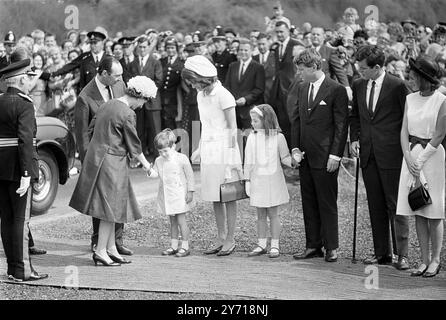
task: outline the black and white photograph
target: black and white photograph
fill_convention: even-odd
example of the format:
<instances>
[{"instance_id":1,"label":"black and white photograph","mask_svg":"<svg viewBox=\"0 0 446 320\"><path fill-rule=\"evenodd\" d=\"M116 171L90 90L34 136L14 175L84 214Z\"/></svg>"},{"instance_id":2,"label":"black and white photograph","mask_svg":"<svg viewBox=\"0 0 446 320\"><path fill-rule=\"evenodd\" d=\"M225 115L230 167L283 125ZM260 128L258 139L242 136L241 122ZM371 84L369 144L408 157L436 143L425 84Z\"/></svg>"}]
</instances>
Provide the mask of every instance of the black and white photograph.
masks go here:
<instances>
[{"instance_id":1,"label":"black and white photograph","mask_svg":"<svg viewBox=\"0 0 446 320\"><path fill-rule=\"evenodd\" d=\"M158 315L175 319L285 319L279 312L296 312L298 305L278 304L293 301L329 301L446 300L445 198L446 172L446 2L437 0L0 0L0 305L7 305L7 301L145 301Z\"/></svg>"}]
</instances>

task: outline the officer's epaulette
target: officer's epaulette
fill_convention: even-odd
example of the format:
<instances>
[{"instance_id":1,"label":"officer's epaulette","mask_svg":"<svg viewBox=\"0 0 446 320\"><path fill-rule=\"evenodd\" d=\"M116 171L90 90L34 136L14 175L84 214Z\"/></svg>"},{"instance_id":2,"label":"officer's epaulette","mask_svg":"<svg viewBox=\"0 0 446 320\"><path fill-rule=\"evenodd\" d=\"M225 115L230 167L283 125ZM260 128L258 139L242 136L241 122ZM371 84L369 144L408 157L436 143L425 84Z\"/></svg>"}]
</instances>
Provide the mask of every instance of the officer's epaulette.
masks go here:
<instances>
[{"instance_id":1,"label":"officer's epaulette","mask_svg":"<svg viewBox=\"0 0 446 320\"><path fill-rule=\"evenodd\" d=\"M33 103L32 97L31 99L29 96L28 96L22 93L17 93L19 96L32 103Z\"/></svg>"}]
</instances>

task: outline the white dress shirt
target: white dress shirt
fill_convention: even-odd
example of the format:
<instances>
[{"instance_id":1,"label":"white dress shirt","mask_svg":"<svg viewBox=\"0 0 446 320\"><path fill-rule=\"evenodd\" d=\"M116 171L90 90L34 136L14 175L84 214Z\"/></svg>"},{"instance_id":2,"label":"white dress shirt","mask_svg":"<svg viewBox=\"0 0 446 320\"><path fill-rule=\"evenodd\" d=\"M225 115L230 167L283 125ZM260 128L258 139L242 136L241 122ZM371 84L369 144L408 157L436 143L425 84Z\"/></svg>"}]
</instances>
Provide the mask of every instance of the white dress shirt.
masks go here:
<instances>
[{"instance_id":1,"label":"white dress shirt","mask_svg":"<svg viewBox=\"0 0 446 320\"><path fill-rule=\"evenodd\" d=\"M281 43L282 45L282 53L280 50L280 43L279 46L279 57L283 57L285 54L286 48L288 43L290 39L290 37L288 37Z\"/></svg>"},{"instance_id":2,"label":"white dress shirt","mask_svg":"<svg viewBox=\"0 0 446 320\"><path fill-rule=\"evenodd\" d=\"M383 82L386 72L382 72L382 74L375 80L370 79L367 84L367 88L366 97L367 108L369 107L368 104L371 90L372 86L372 82L375 81L375 86L373 104L373 109L371 110L375 111L376 105L379 97Z\"/></svg>"},{"instance_id":3,"label":"white dress shirt","mask_svg":"<svg viewBox=\"0 0 446 320\"><path fill-rule=\"evenodd\" d=\"M260 62L263 66L265 64L268 58L270 50L269 52L269 50L267 51L266 52L262 54L263 53L259 53L259 64Z\"/></svg>"},{"instance_id":4,"label":"white dress shirt","mask_svg":"<svg viewBox=\"0 0 446 320\"><path fill-rule=\"evenodd\" d=\"M97 75L96 75L94 79L95 79L96 84L103 99L106 102L110 100L109 94L108 90L105 85L100 82Z\"/></svg>"},{"instance_id":5,"label":"white dress shirt","mask_svg":"<svg viewBox=\"0 0 446 320\"><path fill-rule=\"evenodd\" d=\"M240 59L240 64L239 75L243 75L245 73L248 66L252 60L251 56L249 59L245 61L241 60ZM243 66L243 71L242 69Z\"/></svg>"},{"instance_id":6,"label":"white dress shirt","mask_svg":"<svg viewBox=\"0 0 446 320\"><path fill-rule=\"evenodd\" d=\"M144 66L145 66L149 57L149 55L145 55L147 56L142 57L143 65ZM141 66L141 57L138 57L138 61Z\"/></svg>"},{"instance_id":7,"label":"white dress shirt","mask_svg":"<svg viewBox=\"0 0 446 320\"><path fill-rule=\"evenodd\" d=\"M93 58L95 62L98 61L99 63L102 59L104 52L104 51L99 52L101 53L96 54L92 53Z\"/></svg>"}]
</instances>

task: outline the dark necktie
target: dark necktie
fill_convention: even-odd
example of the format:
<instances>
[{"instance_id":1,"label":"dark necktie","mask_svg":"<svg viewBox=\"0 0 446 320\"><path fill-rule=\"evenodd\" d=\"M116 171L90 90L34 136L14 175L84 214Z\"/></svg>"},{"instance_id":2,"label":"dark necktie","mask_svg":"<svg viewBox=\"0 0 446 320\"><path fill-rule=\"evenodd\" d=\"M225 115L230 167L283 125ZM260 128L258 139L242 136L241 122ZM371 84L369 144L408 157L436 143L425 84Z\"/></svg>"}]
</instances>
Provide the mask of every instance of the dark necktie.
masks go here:
<instances>
[{"instance_id":1,"label":"dark necktie","mask_svg":"<svg viewBox=\"0 0 446 320\"><path fill-rule=\"evenodd\" d=\"M376 82L374 81L372 81L372 85L370 93L368 105L368 109L370 114L373 114L373 105L375 90L375 86Z\"/></svg>"},{"instance_id":2,"label":"dark necktie","mask_svg":"<svg viewBox=\"0 0 446 320\"><path fill-rule=\"evenodd\" d=\"M141 71L142 71L144 67L143 58L142 56L140 60L140 65Z\"/></svg>"},{"instance_id":3,"label":"dark necktie","mask_svg":"<svg viewBox=\"0 0 446 320\"><path fill-rule=\"evenodd\" d=\"M279 53L279 59L282 60L283 54L283 43L280 44Z\"/></svg>"},{"instance_id":4,"label":"dark necktie","mask_svg":"<svg viewBox=\"0 0 446 320\"><path fill-rule=\"evenodd\" d=\"M309 96L308 109L311 110L314 100L313 98L314 86L313 84L310 84L310 92Z\"/></svg>"},{"instance_id":5,"label":"dark necktie","mask_svg":"<svg viewBox=\"0 0 446 320\"><path fill-rule=\"evenodd\" d=\"M244 62L243 63L242 61L240 70L239 75L239 80L241 80L242 74L243 76Z\"/></svg>"},{"instance_id":6,"label":"dark necktie","mask_svg":"<svg viewBox=\"0 0 446 320\"><path fill-rule=\"evenodd\" d=\"M99 64L99 58L97 55L95 58L95 63L97 67Z\"/></svg>"},{"instance_id":7,"label":"dark necktie","mask_svg":"<svg viewBox=\"0 0 446 320\"><path fill-rule=\"evenodd\" d=\"M113 95L113 94L112 90L110 86L106 86L109 96L109 100L114 98Z\"/></svg>"}]
</instances>

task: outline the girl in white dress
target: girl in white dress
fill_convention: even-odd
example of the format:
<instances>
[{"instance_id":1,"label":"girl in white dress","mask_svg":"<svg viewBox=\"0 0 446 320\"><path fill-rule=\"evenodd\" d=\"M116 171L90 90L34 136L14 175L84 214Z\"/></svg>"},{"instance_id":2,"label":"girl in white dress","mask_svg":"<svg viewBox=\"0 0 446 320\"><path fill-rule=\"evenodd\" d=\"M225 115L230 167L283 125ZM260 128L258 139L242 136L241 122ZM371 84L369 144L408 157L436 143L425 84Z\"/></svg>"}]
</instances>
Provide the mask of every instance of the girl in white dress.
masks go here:
<instances>
[{"instance_id":1,"label":"girl in white dress","mask_svg":"<svg viewBox=\"0 0 446 320\"><path fill-rule=\"evenodd\" d=\"M201 159L200 163L201 185L201 198L206 201L212 201L214 210L218 234L216 246L205 251L204 254L216 254L221 257L231 254L235 248L234 234L235 230L237 207L236 201L221 203L220 198L220 185L226 181L230 181L237 177L237 170L242 176L242 170L240 152L237 142L237 129L235 111L235 100L231 93L218 81L216 68L208 59L200 55L187 58L181 77L198 91L197 101L202 128L200 141L198 149L194 151L191 157L193 162L197 162Z\"/></svg>"},{"instance_id":2,"label":"girl in white dress","mask_svg":"<svg viewBox=\"0 0 446 320\"><path fill-rule=\"evenodd\" d=\"M416 276L433 277L438 273L441 267L440 262L440 255L443 237L443 224L445 204L445 152L441 143L446 133L446 97L437 90L439 82L436 77L439 67L430 57L421 56L415 60L409 60L411 69L409 76L412 89L420 90L407 96L401 135L401 143L404 156L400 178L397 208L397 215L415 216L417 236L420 244L422 262L419 266L411 275ZM421 183L427 183L428 191L432 200L432 204L413 212L408 203L408 195L412 186ZM429 253L429 242L432 242L432 258Z\"/></svg>"},{"instance_id":3,"label":"girl in white dress","mask_svg":"<svg viewBox=\"0 0 446 320\"><path fill-rule=\"evenodd\" d=\"M267 216L270 221L271 243L269 258L275 258L280 255L279 246L279 241L281 226L278 210L279 206L289 202L289 195L281 165L281 163L291 167L291 156L284 136L280 131L276 114L270 105L264 104L255 107L250 111L251 123L254 130L248 137L245 149L245 158L244 173L246 181L245 185L247 193L250 197L250 202L251 206L257 207L257 215L258 245L249 254L249 256L257 256L266 253L267 231Z\"/></svg>"},{"instance_id":4,"label":"girl in white dress","mask_svg":"<svg viewBox=\"0 0 446 320\"><path fill-rule=\"evenodd\" d=\"M160 155L155 161L154 165L148 173L149 177L159 177L160 179L158 194L158 208L170 218L171 243L171 247L161 253L164 255L174 255L177 257L184 257L190 255L189 244L189 236L190 232L186 220L186 213L190 211L193 199L194 185L194 177L191 165L187 156L176 151L174 145L176 138L173 132L168 128L157 134L154 140L155 145ZM180 231L182 237L180 249L178 248Z\"/></svg>"}]
</instances>

